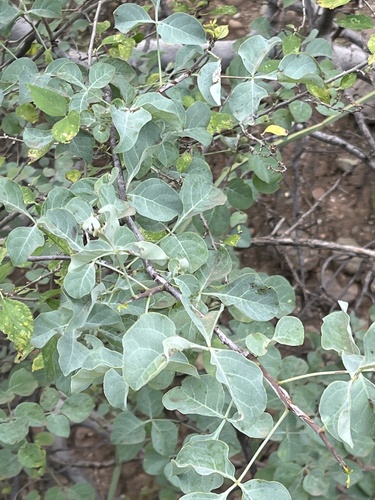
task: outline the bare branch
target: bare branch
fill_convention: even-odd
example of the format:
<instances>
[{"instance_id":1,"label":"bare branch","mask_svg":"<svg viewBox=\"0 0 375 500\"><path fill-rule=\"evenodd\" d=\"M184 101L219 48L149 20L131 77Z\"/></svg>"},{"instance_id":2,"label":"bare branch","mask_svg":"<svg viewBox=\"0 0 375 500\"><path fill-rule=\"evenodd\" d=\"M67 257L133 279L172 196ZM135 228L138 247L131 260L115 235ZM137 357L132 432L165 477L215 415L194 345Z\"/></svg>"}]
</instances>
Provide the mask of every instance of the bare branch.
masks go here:
<instances>
[{"instance_id":1,"label":"bare branch","mask_svg":"<svg viewBox=\"0 0 375 500\"><path fill-rule=\"evenodd\" d=\"M102 0L99 0L96 11L93 24L93 27L88 50L88 65L91 66L92 62L93 49L96 35L96 30L102 4Z\"/></svg>"},{"instance_id":2,"label":"bare branch","mask_svg":"<svg viewBox=\"0 0 375 500\"><path fill-rule=\"evenodd\" d=\"M325 250L330 250L344 253L351 256L356 256L366 258L375 259L375 250L364 248L356 247L349 245L342 245L337 243L314 239L303 239L297 240L290 238L278 237L261 237L255 238L251 242L253 246L264 246L268 245L277 246L300 246Z\"/></svg>"}]
</instances>

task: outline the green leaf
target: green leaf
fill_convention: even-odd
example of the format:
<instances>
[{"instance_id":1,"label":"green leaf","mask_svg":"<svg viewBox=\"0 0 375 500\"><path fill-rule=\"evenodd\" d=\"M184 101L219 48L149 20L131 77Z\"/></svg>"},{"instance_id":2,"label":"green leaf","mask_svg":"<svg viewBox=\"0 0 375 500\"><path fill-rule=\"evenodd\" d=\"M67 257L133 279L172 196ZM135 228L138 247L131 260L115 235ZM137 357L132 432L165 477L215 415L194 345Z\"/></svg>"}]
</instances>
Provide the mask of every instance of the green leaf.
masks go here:
<instances>
[{"instance_id":1,"label":"green leaf","mask_svg":"<svg viewBox=\"0 0 375 500\"><path fill-rule=\"evenodd\" d=\"M267 399L265 389L263 385L263 378L262 373L258 366L237 352L224 350L217 350L211 349L211 364L216 366L216 376L217 380L226 386L237 408L238 412L230 419L231 423L235 426L242 421L246 425L251 425L261 416L266 407ZM245 428L242 429L245 433Z\"/></svg>"},{"instance_id":2,"label":"green leaf","mask_svg":"<svg viewBox=\"0 0 375 500\"><path fill-rule=\"evenodd\" d=\"M17 227L11 231L7 239L7 249L13 264L17 266L25 263L27 260L37 248L44 245L44 237L42 232L35 226L31 227Z\"/></svg>"},{"instance_id":3,"label":"green leaf","mask_svg":"<svg viewBox=\"0 0 375 500\"><path fill-rule=\"evenodd\" d=\"M183 266L189 273L193 273L203 265L207 261L208 255L208 251L207 246L203 239L195 233L187 232L177 236L173 235L164 238L160 245L170 259L176 259L183 263L184 260L187 265Z\"/></svg>"},{"instance_id":4,"label":"green leaf","mask_svg":"<svg viewBox=\"0 0 375 500\"><path fill-rule=\"evenodd\" d=\"M59 93L55 91L48 88L45 88L30 84L27 84L27 87L30 91L35 106L45 113L50 116L63 116L67 114L68 108L68 102L66 98Z\"/></svg>"},{"instance_id":5,"label":"green leaf","mask_svg":"<svg viewBox=\"0 0 375 500\"><path fill-rule=\"evenodd\" d=\"M332 48L332 44L327 40L323 38L316 38L308 43L305 48L305 52L313 57L325 57L332 58L333 54Z\"/></svg>"},{"instance_id":6,"label":"green leaf","mask_svg":"<svg viewBox=\"0 0 375 500\"><path fill-rule=\"evenodd\" d=\"M41 467L45 465L46 459L46 451L36 444L27 442L20 447L18 451L18 458L21 464L25 467L33 468L37 468Z\"/></svg>"},{"instance_id":7,"label":"green leaf","mask_svg":"<svg viewBox=\"0 0 375 500\"><path fill-rule=\"evenodd\" d=\"M0 23L0 34L4 36L8 36L11 30L13 23L20 13L20 11L13 6L9 4L7 0L0 0L0 10L1 14Z\"/></svg>"},{"instance_id":8,"label":"green leaf","mask_svg":"<svg viewBox=\"0 0 375 500\"><path fill-rule=\"evenodd\" d=\"M266 321L271 319L277 314L278 308L278 298L274 289L264 284L256 273L246 274L235 280L219 292L210 292L210 294L218 298L227 306L233 305L246 315L253 320Z\"/></svg>"},{"instance_id":9,"label":"green leaf","mask_svg":"<svg viewBox=\"0 0 375 500\"><path fill-rule=\"evenodd\" d=\"M73 371L81 368L90 351L82 344L77 341L75 331L70 328L68 328L58 340L57 347L59 355L59 362L61 370L64 376L68 375ZM73 316L73 321L76 320L76 322L81 323L84 316L80 317L77 314Z\"/></svg>"},{"instance_id":10,"label":"green leaf","mask_svg":"<svg viewBox=\"0 0 375 500\"><path fill-rule=\"evenodd\" d=\"M95 285L95 279L96 275L94 262L74 272L68 272L64 280L64 287L67 293L73 298L78 299L83 297L91 292Z\"/></svg>"},{"instance_id":11,"label":"green leaf","mask_svg":"<svg viewBox=\"0 0 375 500\"><path fill-rule=\"evenodd\" d=\"M20 396L26 397L31 395L35 391L38 386L38 383L35 379L31 373L24 368L20 368L20 369L12 373L9 379L9 390L13 393Z\"/></svg>"},{"instance_id":12,"label":"green leaf","mask_svg":"<svg viewBox=\"0 0 375 500\"><path fill-rule=\"evenodd\" d=\"M251 76L254 76L266 56L274 46L281 42L281 39L277 37L274 37L268 40L260 35L256 35L249 38L239 46L238 52L239 56L240 56L245 67L249 72Z\"/></svg>"},{"instance_id":13,"label":"green leaf","mask_svg":"<svg viewBox=\"0 0 375 500\"><path fill-rule=\"evenodd\" d=\"M114 369L112 368L106 372L104 377L103 388L104 393L110 405L116 408L120 408L122 410L126 410L127 404L127 398L129 387L124 380L124 378Z\"/></svg>"},{"instance_id":14,"label":"green leaf","mask_svg":"<svg viewBox=\"0 0 375 500\"><path fill-rule=\"evenodd\" d=\"M210 106L220 106L221 102L221 65L220 60L216 62L210 62L205 64L200 71L198 75L197 82L198 88L201 93L203 97Z\"/></svg>"},{"instance_id":15,"label":"green leaf","mask_svg":"<svg viewBox=\"0 0 375 500\"><path fill-rule=\"evenodd\" d=\"M350 408L351 404L350 399L350 387L348 382L340 381L334 381L326 388L320 400L319 406L319 410L322 421L330 434L334 436L335 438L348 444L351 446L353 445L351 434L350 415Z\"/></svg>"},{"instance_id":16,"label":"green leaf","mask_svg":"<svg viewBox=\"0 0 375 500\"><path fill-rule=\"evenodd\" d=\"M295 309L296 305L295 293L293 288L291 285L284 277L275 275L277 276L270 276L264 279L265 284L272 287L276 292L278 297L279 303L279 309L276 317L280 318L289 314Z\"/></svg>"},{"instance_id":17,"label":"green leaf","mask_svg":"<svg viewBox=\"0 0 375 500\"><path fill-rule=\"evenodd\" d=\"M298 123L302 123L307 121L311 118L312 114L312 110L310 106L310 105L302 101L295 101L291 103L290 103L288 107L292 115L295 122Z\"/></svg>"},{"instance_id":18,"label":"green leaf","mask_svg":"<svg viewBox=\"0 0 375 500\"><path fill-rule=\"evenodd\" d=\"M50 411L55 407L58 402L60 398L59 394L57 390L51 387L45 387L42 392L40 398L40 404L42 408L46 411Z\"/></svg>"},{"instance_id":19,"label":"green leaf","mask_svg":"<svg viewBox=\"0 0 375 500\"><path fill-rule=\"evenodd\" d=\"M183 206L183 212L178 222L178 226L183 221L212 208L218 205L223 205L226 201L226 196L209 181L204 177L192 174L186 176L180 193Z\"/></svg>"},{"instance_id":20,"label":"green leaf","mask_svg":"<svg viewBox=\"0 0 375 500\"><path fill-rule=\"evenodd\" d=\"M45 215L39 219L37 224L51 233L67 242L71 249L77 251L81 250L83 243L80 235L81 231L74 217L70 211L60 208L47 210Z\"/></svg>"},{"instance_id":21,"label":"green leaf","mask_svg":"<svg viewBox=\"0 0 375 500\"><path fill-rule=\"evenodd\" d=\"M0 420L0 442L10 445L13 445L20 442L24 439L27 434L29 430L28 421L27 417L14 417L10 422Z\"/></svg>"},{"instance_id":22,"label":"green leaf","mask_svg":"<svg viewBox=\"0 0 375 500\"><path fill-rule=\"evenodd\" d=\"M230 255L228 251L222 244L216 251L209 251L207 263L202 266L197 272L196 276L199 281L201 285L202 290L210 283L220 280L226 276L231 272L233 263Z\"/></svg>"},{"instance_id":23,"label":"green leaf","mask_svg":"<svg viewBox=\"0 0 375 500\"><path fill-rule=\"evenodd\" d=\"M279 71L282 75L295 81L300 80L307 75L320 75L320 70L319 66L314 59L310 56L306 54L290 54L283 58L279 66Z\"/></svg>"},{"instance_id":24,"label":"green leaf","mask_svg":"<svg viewBox=\"0 0 375 500\"><path fill-rule=\"evenodd\" d=\"M157 25L157 31L164 43L171 44L193 45L197 45L206 43L206 34L200 22L190 15L182 13L176 13L169 16Z\"/></svg>"},{"instance_id":25,"label":"green leaf","mask_svg":"<svg viewBox=\"0 0 375 500\"><path fill-rule=\"evenodd\" d=\"M19 212L30 217L27 212L26 207L23 200L23 194L21 189L18 184L4 177L0 177L0 203L2 203L8 212Z\"/></svg>"},{"instance_id":26,"label":"green leaf","mask_svg":"<svg viewBox=\"0 0 375 500\"><path fill-rule=\"evenodd\" d=\"M336 22L340 27L348 29L359 30L370 29L374 27L374 23L371 17L361 14L353 14L351 15L347 15L344 17L336 20Z\"/></svg>"},{"instance_id":27,"label":"green leaf","mask_svg":"<svg viewBox=\"0 0 375 500\"><path fill-rule=\"evenodd\" d=\"M89 77L89 82L90 88L99 89L104 87L109 84L114 75L116 71L112 65L104 63L96 63L90 68Z\"/></svg>"},{"instance_id":28,"label":"green leaf","mask_svg":"<svg viewBox=\"0 0 375 500\"><path fill-rule=\"evenodd\" d=\"M304 341L304 328L302 323L297 317L283 316L278 322L276 326L274 334L272 340L285 345L302 345Z\"/></svg>"},{"instance_id":29,"label":"green leaf","mask_svg":"<svg viewBox=\"0 0 375 500\"><path fill-rule=\"evenodd\" d=\"M167 255L165 253L162 248L157 245L150 242L144 241L130 243L123 248L124 252L140 257L142 259L147 259L155 262L159 262L161 266L164 265L168 259ZM117 250L121 250L121 248L117 248Z\"/></svg>"},{"instance_id":30,"label":"green leaf","mask_svg":"<svg viewBox=\"0 0 375 500\"><path fill-rule=\"evenodd\" d=\"M66 399L61 407L60 412L66 416L69 420L75 423L79 423L88 418L92 411L95 405L91 397L88 394L83 393L79 394L74 394Z\"/></svg>"},{"instance_id":31,"label":"green leaf","mask_svg":"<svg viewBox=\"0 0 375 500\"><path fill-rule=\"evenodd\" d=\"M160 391L152 388L148 385L146 385L138 392L137 401L137 409L142 413L152 419L154 419L162 415L164 407L163 408L162 399L163 393Z\"/></svg>"},{"instance_id":32,"label":"green leaf","mask_svg":"<svg viewBox=\"0 0 375 500\"><path fill-rule=\"evenodd\" d=\"M152 422L151 434L152 444L156 452L163 456L167 457L171 456L174 452L177 442L178 432L178 428L176 424L169 420L163 420L157 419Z\"/></svg>"},{"instance_id":33,"label":"green leaf","mask_svg":"<svg viewBox=\"0 0 375 500\"><path fill-rule=\"evenodd\" d=\"M68 143L78 134L80 127L80 114L76 111L70 111L66 117L60 120L53 125L52 129L53 137L59 142L64 144Z\"/></svg>"},{"instance_id":34,"label":"green leaf","mask_svg":"<svg viewBox=\"0 0 375 500\"><path fill-rule=\"evenodd\" d=\"M134 107L141 107L152 115L153 119L164 121L163 127L169 128L174 131L181 128L185 121L185 110L180 102L167 98L159 93L155 92L148 92L139 96L134 103Z\"/></svg>"},{"instance_id":35,"label":"green leaf","mask_svg":"<svg viewBox=\"0 0 375 500\"><path fill-rule=\"evenodd\" d=\"M128 410L117 415L113 423L111 437L111 444L118 445L122 444L125 445L131 445L141 443L145 440L146 435L144 427L145 423L139 419L132 413Z\"/></svg>"},{"instance_id":36,"label":"green leaf","mask_svg":"<svg viewBox=\"0 0 375 500\"><path fill-rule=\"evenodd\" d=\"M233 465L229 460L229 448L227 444L219 440L207 439L204 440L200 439L195 441L192 440L181 448L175 460L177 466L181 468L188 467L192 467L198 474L206 476L214 473L218 473L227 478L234 480L234 476L235 470Z\"/></svg>"},{"instance_id":37,"label":"green leaf","mask_svg":"<svg viewBox=\"0 0 375 500\"><path fill-rule=\"evenodd\" d=\"M60 437L68 438L70 434L70 428L69 421L65 415L51 413L51 414L47 416L47 429L52 433Z\"/></svg>"},{"instance_id":38,"label":"green leaf","mask_svg":"<svg viewBox=\"0 0 375 500\"><path fill-rule=\"evenodd\" d=\"M360 353L354 341L350 325L350 317L345 311L336 311L323 318L321 346L326 350L332 349L339 353L346 352L356 354Z\"/></svg>"},{"instance_id":39,"label":"green leaf","mask_svg":"<svg viewBox=\"0 0 375 500\"><path fill-rule=\"evenodd\" d=\"M30 148L43 152L43 151L47 152L52 145L54 141L52 130L43 130L32 128L25 128L23 132L23 139L26 145Z\"/></svg>"},{"instance_id":40,"label":"green leaf","mask_svg":"<svg viewBox=\"0 0 375 500\"><path fill-rule=\"evenodd\" d=\"M226 189L225 193L231 206L239 210L245 210L251 207L254 203L253 194L251 189L248 183L241 179L237 177L230 180Z\"/></svg>"},{"instance_id":41,"label":"green leaf","mask_svg":"<svg viewBox=\"0 0 375 500\"><path fill-rule=\"evenodd\" d=\"M28 421L28 425L31 427L43 427L46 423L46 417L44 412L40 405L36 403L30 402L25 402L18 404L14 411L14 415L17 417L21 417L23 416L27 417Z\"/></svg>"},{"instance_id":42,"label":"green leaf","mask_svg":"<svg viewBox=\"0 0 375 500\"><path fill-rule=\"evenodd\" d=\"M167 392L163 397L163 404L169 410L177 410L183 414L195 414L221 418L225 417L223 411L225 399L225 394L221 383L210 375L203 375L199 379L188 377L183 380L181 387L176 387Z\"/></svg>"},{"instance_id":43,"label":"green leaf","mask_svg":"<svg viewBox=\"0 0 375 500\"><path fill-rule=\"evenodd\" d=\"M55 60L47 66L46 72L63 80L78 86L85 89L86 88L83 82L83 77L82 72L79 66L70 60L65 58Z\"/></svg>"},{"instance_id":44,"label":"green leaf","mask_svg":"<svg viewBox=\"0 0 375 500\"><path fill-rule=\"evenodd\" d=\"M166 222L171 220L181 214L182 210L182 202L177 192L162 180L154 178L150 178L142 182L129 194L129 198L132 202L137 212L145 217L162 222Z\"/></svg>"},{"instance_id":45,"label":"green leaf","mask_svg":"<svg viewBox=\"0 0 375 500\"><path fill-rule=\"evenodd\" d=\"M22 466L18 459L17 454L13 451L9 449L2 449L0 452L0 480L3 481L3 480L15 477L21 472Z\"/></svg>"},{"instance_id":46,"label":"green leaf","mask_svg":"<svg viewBox=\"0 0 375 500\"><path fill-rule=\"evenodd\" d=\"M16 362L22 361L33 349L30 341L33 334L33 329L34 327L32 314L30 310L26 305L19 301L7 298L2 298L0 295L0 328L8 339L13 342L17 352Z\"/></svg>"},{"instance_id":47,"label":"green leaf","mask_svg":"<svg viewBox=\"0 0 375 500\"><path fill-rule=\"evenodd\" d=\"M115 28L123 33L127 33L133 28L140 24L149 23L154 23L154 22L143 8L135 4L125 4L117 8L113 13L115 21Z\"/></svg>"},{"instance_id":48,"label":"green leaf","mask_svg":"<svg viewBox=\"0 0 375 500\"><path fill-rule=\"evenodd\" d=\"M239 485L243 494L242 498L245 500L293 500L289 493L285 486L277 482L273 481L266 481L258 479L253 479Z\"/></svg>"},{"instance_id":49,"label":"green leaf","mask_svg":"<svg viewBox=\"0 0 375 500\"><path fill-rule=\"evenodd\" d=\"M120 139L119 144L116 146L115 153L122 153L131 150L136 143L140 132L143 126L152 119L152 115L149 112L142 108L136 111L122 111L111 105L111 113L114 125L119 133Z\"/></svg>"},{"instance_id":50,"label":"green leaf","mask_svg":"<svg viewBox=\"0 0 375 500\"><path fill-rule=\"evenodd\" d=\"M44 347L47 342L57 333L62 333L64 324L61 317L61 312L57 310L58 311L50 311L40 314L36 319L34 325L34 331L32 339L32 343L35 347L40 348Z\"/></svg>"},{"instance_id":51,"label":"green leaf","mask_svg":"<svg viewBox=\"0 0 375 500\"><path fill-rule=\"evenodd\" d=\"M175 335L175 327L173 322L167 317L157 313L148 313L142 315L127 332L122 339L124 353L123 362L123 368L124 378L127 384L134 390L138 390L164 369L168 361L164 353L163 340L174 335Z\"/></svg>"},{"instance_id":52,"label":"green leaf","mask_svg":"<svg viewBox=\"0 0 375 500\"><path fill-rule=\"evenodd\" d=\"M29 13L39 17L52 18L56 18L61 16L62 12L62 0L55 0L52 2L49 0L36 0L33 4L31 9L28 11Z\"/></svg>"},{"instance_id":53,"label":"green leaf","mask_svg":"<svg viewBox=\"0 0 375 500\"><path fill-rule=\"evenodd\" d=\"M375 385L364 376L360 374L353 384L351 393L352 401L351 413L352 419L352 427L353 431L360 435L371 437L375 434L375 415L373 405L375 398Z\"/></svg>"},{"instance_id":54,"label":"green leaf","mask_svg":"<svg viewBox=\"0 0 375 500\"><path fill-rule=\"evenodd\" d=\"M253 80L238 84L234 89L228 100L229 107L235 117L241 122L245 124L253 124L259 107L260 101L268 95L267 91Z\"/></svg>"}]
</instances>

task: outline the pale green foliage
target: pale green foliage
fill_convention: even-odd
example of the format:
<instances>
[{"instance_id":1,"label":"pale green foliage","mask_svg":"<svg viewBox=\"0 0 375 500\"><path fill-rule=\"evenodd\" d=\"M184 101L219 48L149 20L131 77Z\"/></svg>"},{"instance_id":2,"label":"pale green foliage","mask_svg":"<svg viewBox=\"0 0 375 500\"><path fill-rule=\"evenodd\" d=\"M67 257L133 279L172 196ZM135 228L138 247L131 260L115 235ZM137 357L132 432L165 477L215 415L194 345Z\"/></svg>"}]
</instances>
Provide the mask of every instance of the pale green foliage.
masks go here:
<instances>
[{"instance_id":1,"label":"pale green foliage","mask_svg":"<svg viewBox=\"0 0 375 500\"><path fill-rule=\"evenodd\" d=\"M0 200L3 215L17 213L3 242L0 270L0 327L18 351L18 362L34 349L30 357L14 368L0 387L0 402L11 410L0 410L0 480L6 480L24 471L35 479L45 473L47 446L36 429L64 438L70 435L70 422L79 423L90 416L100 392L107 401L98 408L110 422L118 464L134 458L142 449L144 472L157 477L167 498L224 500L236 487L245 500L340 498L335 484L344 485L347 478L328 449L294 413L285 414L283 404L270 387L274 376L289 392L293 402L315 422L324 424L328 436L353 473L348 498L374 498L375 484L365 467L361 470L355 459L369 467L374 460L375 387L368 374L375 366L375 329L353 332L345 304L323 320L321 343L316 333L306 335L314 348L305 359L280 354L279 345L300 346L305 340L304 324L292 315L296 302L292 286L281 276L270 277L249 268L241 269L233 245L243 249L251 244L245 212L262 194L278 191L284 167L279 152L265 143L247 147L251 137L244 133L248 125L283 127L284 136L293 124L309 121L321 90L334 111L342 106L336 86L324 82L340 72L333 67L331 46L311 33L307 40L291 29L271 38L267 30L242 41L226 73L230 86L221 86L222 69L215 57L200 58L207 35L198 19L179 11L160 21L139 5L126 3L114 10L115 28L103 42L112 48L101 53L90 68L67 58L58 58L45 65L26 56L6 63L0 81L4 115L2 132L19 137L34 164L19 168L4 160L0 168ZM197 64L193 71L164 89L154 82L168 80L151 56L136 54L138 73L121 56L121 46L145 25L150 25L163 42L181 44L175 63L180 70ZM246 481L230 460L241 451L237 432L250 438L253 459L246 468L265 458L255 477ZM239 156L214 182L210 166L210 148L219 144ZM59 19L66 2L38 0L26 2L34 18ZM1 0L0 33L7 34L20 10ZM10 275L16 266L27 268L29 285L18 289ZM70 489L69 498L95 498L91 485L79 484ZM53 290L35 293L33 286L52 278ZM270 457L261 456L261 440L274 440ZM287 101L284 115L273 111L269 101ZM92 164L97 156L105 156L105 171L97 171ZM33 401L11 406L15 397L35 394ZM310 84L307 102L299 96L298 85ZM64 498L58 486L47 491L45 498ZM332 374L321 377L328 354ZM27 305L6 295L27 297ZM43 266L29 257L46 256ZM218 329L226 307L224 333ZM28 440L31 426L36 440ZM109 147L110 132L116 143ZM319 2L330 7L334 2Z\"/></svg>"}]
</instances>

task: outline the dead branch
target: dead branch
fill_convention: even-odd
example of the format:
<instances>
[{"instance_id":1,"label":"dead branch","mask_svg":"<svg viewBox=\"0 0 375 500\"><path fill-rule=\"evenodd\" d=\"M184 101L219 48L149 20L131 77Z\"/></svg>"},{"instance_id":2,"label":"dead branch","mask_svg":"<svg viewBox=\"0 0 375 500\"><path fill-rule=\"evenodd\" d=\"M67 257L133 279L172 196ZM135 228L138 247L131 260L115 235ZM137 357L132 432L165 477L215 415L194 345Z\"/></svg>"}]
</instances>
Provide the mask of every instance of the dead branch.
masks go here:
<instances>
[{"instance_id":1,"label":"dead branch","mask_svg":"<svg viewBox=\"0 0 375 500\"><path fill-rule=\"evenodd\" d=\"M352 256L356 256L366 258L375 259L375 250L364 248L356 247L349 245L342 245L337 243L315 239L302 239L298 240L290 238L265 236L267 237L261 237L255 238L250 242L254 246L264 246L268 245L275 246L292 246L296 247L300 246L325 250L330 250L340 252Z\"/></svg>"}]
</instances>

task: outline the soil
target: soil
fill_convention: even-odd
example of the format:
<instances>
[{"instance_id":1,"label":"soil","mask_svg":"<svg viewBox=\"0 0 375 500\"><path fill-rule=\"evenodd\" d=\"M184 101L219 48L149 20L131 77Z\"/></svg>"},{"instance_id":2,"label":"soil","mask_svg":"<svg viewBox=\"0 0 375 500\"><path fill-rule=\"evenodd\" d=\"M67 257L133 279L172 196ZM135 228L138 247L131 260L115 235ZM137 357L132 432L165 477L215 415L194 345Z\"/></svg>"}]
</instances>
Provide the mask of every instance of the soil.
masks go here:
<instances>
[{"instance_id":1,"label":"soil","mask_svg":"<svg viewBox=\"0 0 375 500\"><path fill-rule=\"evenodd\" d=\"M375 249L375 171L341 149L318 141L310 137L286 147L283 152L284 160L287 168L281 189L275 195L265 195L248 212L249 229L254 239L265 236L280 236L307 212L312 211L289 236L298 239L306 238L337 242ZM282 247L271 246L253 246L240 252L243 265L271 274L281 274L293 283L298 299L297 313L311 330L319 329L323 317L337 306L337 299L346 300L359 316L368 319L368 309L375 301L374 269L371 262L365 259L351 258L344 260L329 250L304 248L295 246ZM107 497L114 471L114 447L109 444L108 438L91 429L82 426L75 429L68 445L72 451L71 464L81 461L93 464L100 463L100 467L92 466L84 468L84 474L94 485L101 500ZM141 457L122 465L119 483L114 499L147 500L157 499L159 487L154 478L143 473ZM238 39L247 34L252 20L258 16L264 2L260 0L230 0L229 4L238 7L238 12L229 23L231 39ZM336 134L366 151L370 148L359 131L353 116L348 116L337 123L325 133ZM314 203L341 178L339 185L312 210ZM215 167L220 168L220 161L227 161L217 158ZM350 174L346 173L349 168L355 169Z\"/></svg>"}]
</instances>

